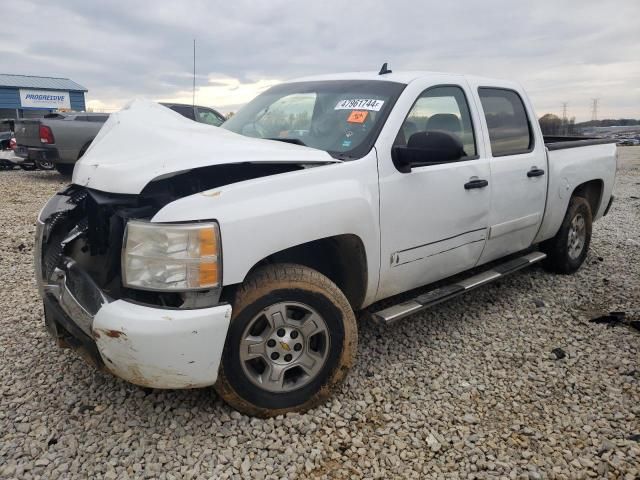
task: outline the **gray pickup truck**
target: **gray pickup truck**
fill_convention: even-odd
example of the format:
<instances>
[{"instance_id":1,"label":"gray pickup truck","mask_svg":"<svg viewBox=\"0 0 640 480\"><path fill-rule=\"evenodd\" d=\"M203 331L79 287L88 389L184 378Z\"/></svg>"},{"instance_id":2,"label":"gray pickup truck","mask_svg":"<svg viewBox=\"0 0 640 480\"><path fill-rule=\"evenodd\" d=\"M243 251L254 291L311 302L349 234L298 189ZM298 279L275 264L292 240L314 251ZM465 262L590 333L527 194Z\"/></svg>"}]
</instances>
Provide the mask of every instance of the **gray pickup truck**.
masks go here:
<instances>
[{"instance_id":1,"label":"gray pickup truck","mask_svg":"<svg viewBox=\"0 0 640 480\"><path fill-rule=\"evenodd\" d=\"M108 117L107 113L82 113L56 113L48 114L40 119L26 119L16 121L15 134L17 143L16 154L23 159L20 164L21 168L27 170L39 168L44 169L51 169L56 168L62 175L69 175L73 172L74 164L86 151Z\"/></svg>"},{"instance_id":2,"label":"gray pickup truck","mask_svg":"<svg viewBox=\"0 0 640 480\"><path fill-rule=\"evenodd\" d=\"M55 169L63 175L71 175L76 162L87 150L109 115L105 113L54 113L45 115L42 119L32 119L16 120L15 133L17 144L16 155L21 158L20 167L26 170L41 169ZM163 105L188 118L197 122L218 126L224 122L225 117L215 110L207 107L173 103L163 103Z\"/></svg>"}]
</instances>

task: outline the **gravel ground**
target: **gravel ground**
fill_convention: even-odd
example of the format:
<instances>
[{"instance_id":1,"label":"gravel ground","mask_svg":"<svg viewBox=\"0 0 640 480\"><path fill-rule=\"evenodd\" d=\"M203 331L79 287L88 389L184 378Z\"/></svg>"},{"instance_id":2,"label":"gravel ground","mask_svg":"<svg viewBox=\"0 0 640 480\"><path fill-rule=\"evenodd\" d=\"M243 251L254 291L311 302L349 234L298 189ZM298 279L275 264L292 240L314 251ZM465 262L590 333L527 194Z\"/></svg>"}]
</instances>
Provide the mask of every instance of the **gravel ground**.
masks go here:
<instances>
[{"instance_id":1,"label":"gravel ground","mask_svg":"<svg viewBox=\"0 0 640 480\"><path fill-rule=\"evenodd\" d=\"M0 310L0 478L229 478L516 478L521 479L640 478L640 333L628 325L613 326L588 322L593 316L621 309L634 321L640 317L640 147L620 148L623 161L615 192L618 200L609 216L595 225L592 249L585 266L574 276L553 276L536 267L388 328L361 323L358 362L340 393L324 406L306 413L262 420L241 416L217 399L212 389L192 391L147 391L87 367L73 352L58 349L44 331L42 307L35 292L32 265L34 218L45 200L65 184L56 172L0 172L1 203Z\"/></svg>"}]
</instances>

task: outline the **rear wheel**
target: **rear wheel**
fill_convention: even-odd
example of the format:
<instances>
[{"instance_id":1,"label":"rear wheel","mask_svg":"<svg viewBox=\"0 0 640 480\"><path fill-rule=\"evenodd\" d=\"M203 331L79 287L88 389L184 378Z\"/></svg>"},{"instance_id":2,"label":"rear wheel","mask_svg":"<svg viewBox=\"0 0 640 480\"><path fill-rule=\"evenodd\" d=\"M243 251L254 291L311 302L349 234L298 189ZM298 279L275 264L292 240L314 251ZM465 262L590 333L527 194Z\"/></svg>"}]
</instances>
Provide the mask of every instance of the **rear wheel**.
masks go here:
<instances>
[{"instance_id":1,"label":"rear wheel","mask_svg":"<svg viewBox=\"0 0 640 480\"><path fill-rule=\"evenodd\" d=\"M357 329L354 314L346 298L334 283L317 271L299 265L282 264L266 267L256 272L239 288L233 307L233 314L224 350L216 388L220 396L233 407L247 414L266 417L293 411L304 411L325 401L345 377L354 360L357 344Z\"/></svg>"},{"instance_id":2,"label":"rear wheel","mask_svg":"<svg viewBox=\"0 0 640 480\"><path fill-rule=\"evenodd\" d=\"M579 269L587 255L590 243L592 228L592 214L590 205L586 199L575 195L570 201L569 206L559 230L555 237L546 241L541 245L541 249L548 255L544 265L549 270L557 273L568 274L572 273Z\"/></svg>"},{"instance_id":3,"label":"rear wheel","mask_svg":"<svg viewBox=\"0 0 640 480\"><path fill-rule=\"evenodd\" d=\"M48 160L36 160L36 164L37 168L44 170L50 170L54 169L54 164L52 161Z\"/></svg>"},{"instance_id":4,"label":"rear wheel","mask_svg":"<svg viewBox=\"0 0 640 480\"><path fill-rule=\"evenodd\" d=\"M61 175L66 176L71 176L73 173L74 168L74 164L65 164L55 163L55 168Z\"/></svg>"}]
</instances>

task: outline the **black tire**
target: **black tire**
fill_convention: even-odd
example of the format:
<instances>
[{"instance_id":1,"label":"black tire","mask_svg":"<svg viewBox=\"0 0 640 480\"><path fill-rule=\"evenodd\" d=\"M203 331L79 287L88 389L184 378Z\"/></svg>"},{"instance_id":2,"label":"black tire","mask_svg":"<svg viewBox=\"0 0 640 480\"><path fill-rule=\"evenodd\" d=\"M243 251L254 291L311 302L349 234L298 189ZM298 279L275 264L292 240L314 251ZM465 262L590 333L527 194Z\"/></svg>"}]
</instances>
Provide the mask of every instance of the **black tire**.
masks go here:
<instances>
[{"instance_id":1,"label":"black tire","mask_svg":"<svg viewBox=\"0 0 640 480\"><path fill-rule=\"evenodd\" d=\"M65 164L55 163L55 168L61 175L69 177L73 174L74 166L74 164Z\"/></svg>"},{"instance_id":2,"label":"black tire","mask_svg":"<svg viewBox=\"0 0 640 480\"><path fill-rule=\"evenodd\" d=\"M547 254L547 258L543 264L547 270L557 273L564 274L571 274L578 270L584 261L587 255L590 243L592 230L592 211L589 203L584 197L574 196L570 200L568 208L560 228L555 237L542 243L541 250ZM576 250L570 247L570 237L572 230L572 222L579 220L580 216L584 222L584 238L581 249L578 254Z\"/></svg>"},{"instance_id":3,"label":"black tire","mask_svg":"<svg viewBox=\"0 0 640 480\"><path fill-rule=\"evenodd\" d=\"M232 407L248 415L263 417L275 416L283 413L304 411L324 402L344 379L353 364L357 348L357 328L354 314L345 296L333 282L315 270L295 264L278 264L259 269L246 280L236 293L231 320L215 388L219 395ZM241 359L240 349L247 334L254 335L250 329L261 315L265 317L267 310L285 304L291 303L303 305L316 312L323 322L328 340L325 346L325 358L312 376L293 364L281 374L286 386L287 373L300 371L305 379L298 388L295 379L289 391L271 391L256 385L256 378L248 371L251 360ZM311 349L311 339L300 333L300 340L291 340L291 342L303 342L303 356L307 348ZM268 342L282 344L264 337L261 344L266 352ZM269 323L264 331L277 332L280 337L281 328L273 328ZM269 360L264 353L258 360L266 366ZM287 313L287 327L297 321ZM307 322L301 316L300 325Z\"/></svg>"},{"instance_id":4,"label":"black tire","mask_svg":"<svg viewBox=\"0 0 640 480\"><path fill-rule=\"evenodd\" d=\"M36 165L38 169L45 170L53 170L55 166L53 162L45 160L46 161L36 160Z\"/></svg>"}]
</instances>

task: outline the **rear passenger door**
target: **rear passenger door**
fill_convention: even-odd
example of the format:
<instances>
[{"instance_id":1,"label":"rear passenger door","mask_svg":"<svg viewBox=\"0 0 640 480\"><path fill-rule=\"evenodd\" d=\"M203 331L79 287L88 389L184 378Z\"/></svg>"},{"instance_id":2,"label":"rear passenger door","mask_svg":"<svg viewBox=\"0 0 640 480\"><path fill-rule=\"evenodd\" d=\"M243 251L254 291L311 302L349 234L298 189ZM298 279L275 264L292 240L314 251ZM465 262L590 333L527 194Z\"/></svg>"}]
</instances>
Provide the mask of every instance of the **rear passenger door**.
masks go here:
<instances>
[{"instance_id":1,"label":"rear passenger door","mask_svg":"<svg viewBox=\"0 0 640 480\"><path fill-rule=\"evenodd\" d=\"M525 249L531 245L541 224L545 207L547 192L547 158L544 144L536 141L537 126L533 112L527 100L514 89L475 85L476 100L483 113L482 120L487 150L490 154L491 184L491 207L489 215L489 228L487 242L479 263L485 263L508 254Z\"/></svg>"}]
</instances>

